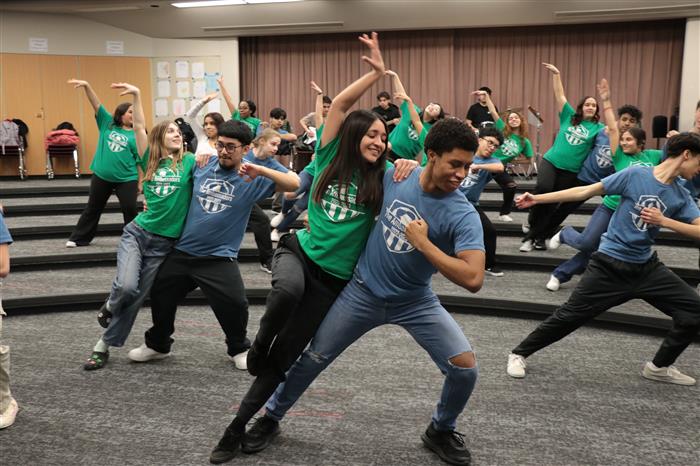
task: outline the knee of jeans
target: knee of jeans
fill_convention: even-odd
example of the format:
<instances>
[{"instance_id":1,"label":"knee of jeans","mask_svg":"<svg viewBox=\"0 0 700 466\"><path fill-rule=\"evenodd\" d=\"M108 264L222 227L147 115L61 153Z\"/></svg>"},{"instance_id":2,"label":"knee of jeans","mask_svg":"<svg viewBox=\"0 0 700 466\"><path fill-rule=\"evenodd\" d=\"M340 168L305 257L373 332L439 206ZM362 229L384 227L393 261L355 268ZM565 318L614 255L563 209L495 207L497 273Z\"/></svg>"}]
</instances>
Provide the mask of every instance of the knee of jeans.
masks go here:
<instances>
[{"instance_id":1,"label":"knee of jeans","mask_svg":"<svg viewBox=\"0 0 700 466\"><path fill-rule=\"evenodd\" d=\"M122 300L131 301L139 295L140 291L137 281L128 281L117 286L116 290L119 294Z\"/></svg>"},{"instance_id":2,"label":"knee of jeans","mask_svg":"<svg viewBox=\"0 0 700 466\"><path fill-rule=\"evenodd\" d=\"M328 358L320 353L312 351L310 348L309 350L305 351L304 355L307 360L315 366L316 366L317 370L323 370L329 363Z\"/></svg>"},{"instance_id":3,"label":"knee of jeans","mask_svg":"<svg viewBox=\"0 0 700 466\"><path fill-rule=\"evenodd\" d=\"M450 365L460 368L473 368L477 367L475 354L470 351L461 353L449 359Z\"/></svg>"},{"instance_id":4,"label":"knee of jeans","mask_svg":"<svg viewBox=\"0 0 700 466\"><path fill-rule=\"evenodd\" d=\"M517 184L514 182L510 182L506 185L506 189L515 191L517 188Z\"/></svg>"}]
</instances>

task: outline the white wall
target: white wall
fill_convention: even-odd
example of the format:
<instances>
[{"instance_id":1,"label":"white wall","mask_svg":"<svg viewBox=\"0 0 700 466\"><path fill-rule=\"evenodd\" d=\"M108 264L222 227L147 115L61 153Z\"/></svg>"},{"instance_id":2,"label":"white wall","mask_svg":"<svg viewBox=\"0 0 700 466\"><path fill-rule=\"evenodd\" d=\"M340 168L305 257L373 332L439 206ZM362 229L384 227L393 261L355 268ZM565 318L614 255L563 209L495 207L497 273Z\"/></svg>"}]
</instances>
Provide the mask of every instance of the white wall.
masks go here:
<instances>
[{"instance_id":1,"label":"white wall","mask_svg":"<svg viewBox=\"0 0 700 466\"><path fill-rule=\"evenodd\" d=\"M700 18L688 18L686 25L684 51L681 84L679 127L680 130L688 130L693 126L695 109L700 96Z\"/></svg>"}]
</instances>

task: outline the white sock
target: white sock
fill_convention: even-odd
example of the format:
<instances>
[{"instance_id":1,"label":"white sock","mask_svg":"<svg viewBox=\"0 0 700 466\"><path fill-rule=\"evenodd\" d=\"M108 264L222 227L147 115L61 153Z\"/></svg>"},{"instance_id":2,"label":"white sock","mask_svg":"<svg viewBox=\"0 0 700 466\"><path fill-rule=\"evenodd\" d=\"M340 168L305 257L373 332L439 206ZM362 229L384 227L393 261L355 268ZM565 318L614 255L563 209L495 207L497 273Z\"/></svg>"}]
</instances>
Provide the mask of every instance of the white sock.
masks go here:
<instances>
[{"instance_id":1,"label":"white sock","mask_svg":"<svg viewBox=\"0 0 700 466\"><path fill-rule=\"evenodd\" d=\"M94 351L103 353L108 351L109 345L105 343L102 339L100 339L95 346L93 350Z\"/></svg>"}]
</instances>

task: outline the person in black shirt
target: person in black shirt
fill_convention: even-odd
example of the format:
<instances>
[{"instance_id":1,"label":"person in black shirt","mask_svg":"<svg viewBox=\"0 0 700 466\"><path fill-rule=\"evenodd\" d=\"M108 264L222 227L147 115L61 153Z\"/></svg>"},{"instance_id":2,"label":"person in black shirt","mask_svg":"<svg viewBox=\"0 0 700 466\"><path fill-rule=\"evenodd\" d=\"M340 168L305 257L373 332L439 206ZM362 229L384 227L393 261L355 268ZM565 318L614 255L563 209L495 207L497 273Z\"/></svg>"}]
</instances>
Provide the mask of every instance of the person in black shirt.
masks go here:
<instances>
[{"instance_id":1,"label":"person in black shirt","mask_svg":"<svg viewBox=\"0 0 700 466\"><path fill-rule=\"evenodd\" d=\"M388 134L391 132L399 121L401 116L399 109L395 104L391 103L391 98L388 92L382 91L377 96L378 105L371 110L379 115L386 122Z\"/></svg>"},{"instance_id":2,"label":"person in black shirt","mask_svg":"<svg viewBox=\"0 0 700 466\"><path fill-rule=\"evenodd\" d=\"M485 125L493 124L498 115L491 115L488 109L485 96L481 95L478 95L477 102L469 107L466 117L466 123L475 130ZM492 92L489 87L484 86L478 89L484 91L491 97Z\"/></svg>"}]
</instances>

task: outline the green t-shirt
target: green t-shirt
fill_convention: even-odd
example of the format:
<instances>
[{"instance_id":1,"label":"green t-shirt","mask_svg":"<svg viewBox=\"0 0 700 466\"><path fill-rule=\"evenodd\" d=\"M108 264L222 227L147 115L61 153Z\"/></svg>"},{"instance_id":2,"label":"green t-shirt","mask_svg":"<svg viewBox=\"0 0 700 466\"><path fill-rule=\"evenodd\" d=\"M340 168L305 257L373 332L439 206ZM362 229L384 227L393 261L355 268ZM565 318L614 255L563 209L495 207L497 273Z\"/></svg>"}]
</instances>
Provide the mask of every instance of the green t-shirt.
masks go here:
<instances>
[{"instance_id":1,"label":"green t-shirt","mask_svg":"<svg viewBox=\"0 0 700 466\"><path fill-rule=\"evenodd\" d=\"M417 133L411 121L410 113L407 100L401 104L401 119L389 136L389 140L392 152L401 158L415 160L417 155L423 150L423 145L420 139L420 134ZM427 133L432 125L431 123L423 122L423 130ZM420 113L420 108L414 104L416 111Z\"/></svg>"},{"instance_id":2,"label":"green t-shirt","mask_svg":"<svg viewBox=\"0 0 700 466\"><path fill-rule=\"evenodd\" d=\"M374 224L374 213L363 205L356 203L357 192L357 172L348 187L346 200L345 189L341 193L336 183L328 186L323 194L321 204L314 201L314 192L323 172L337 154L340 138L336 136L333 140L316 150L315 161L316 175L311 187L308 208L309 231L301 230L296 233L300 244L307 256L328 273L345 280L349 280L360 254L364 248L367 239Z\"/></svg>"},{"instance_id":3,"label":"green t-shirt","mask_svg":"<svg viewBox=\"0 0 700 466\"><path fill-rule=\"evenodd\" d=\"M171 238L177 238L181 235L187 215L192 194L195 159L194 154L187 152L177 166L176 170L172 170L172 160L169 158L161 160L152 180L144 181L143 186L144 195L148 209L138 214L134 221L145 230L155 234ZM139 163L145 175L149 158L150 150L148 149Z\"/></svg>"},{"instance_id":4,"label":"green t-shirt","mask_svg":"<svg viewBox=\"0 0 700 466\"><path fill-rule=\"evenodd\" d=\"M250 128L254 137L257 133L258 127L262 121L260 119L250 116L246 118L241 118L239 111L235 110L232 114L232 119L236 120L241 121L247 124Z\"/></svg>"},{"instance_id":5,"label":"green t-shirt","mask_svg":"<svg viewBox=\"0 0 700 466\"><path fill-rule=\"evenodd\" d=\"M573 107L567 102L564 106L560 114L560 128L553 145L543 157L557 168L571 172L578 173L583 163L593 146L597 134L604 126L603 124L585 120L576 126L571 126L571 118L575 113Z\"/></svg>"},{"instance_id":6,"label":"green t-shirt","mask_svg":"<svg viewBox=\"0 0 700 466\"><path fill-rule=\"evenodd\" d=\"M613 165L617 173L631 166L643 166L652 167L658 165L661 161L663 157L663 150L646 149L634 155L626 155L619 146L613 156ZM616 210L619 205L621 199L620 195L606 195L603 199L603 204L612 210Z\"/></svg>"},{"instance_id":7,"label":"green t-shirt","mask_svg":"<svg viewBox=\"0 0 700 466\"><path fill-rule=\"evenodd\" d=\"M120 183L138 180L137 163L139 157L133 130L126 129L113 125L113 116L101 105L96 114L96 118L99 134L96 150L90 168L99 178L112 183Z\"/></svg>"},{"instance_id":8,"label":"green t-shirt","mask_svg":"<svg viewBox=\"0 0 700 466\"><path fill-rule=\"evenodd\" d=\"M504 142L493 155L495 157L499 159L504 165L510 162L514 159L518 157L521 153L528 158L532 158L533 154L532 147L529 139L520 136L516 134L512 134L507 137L504 136ZM495 123L495 127L502 132L506 128L506 124L502 119L498 118Z\"/></svg>"}]
</instances>

